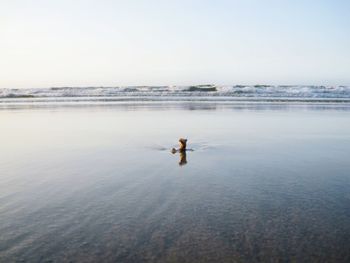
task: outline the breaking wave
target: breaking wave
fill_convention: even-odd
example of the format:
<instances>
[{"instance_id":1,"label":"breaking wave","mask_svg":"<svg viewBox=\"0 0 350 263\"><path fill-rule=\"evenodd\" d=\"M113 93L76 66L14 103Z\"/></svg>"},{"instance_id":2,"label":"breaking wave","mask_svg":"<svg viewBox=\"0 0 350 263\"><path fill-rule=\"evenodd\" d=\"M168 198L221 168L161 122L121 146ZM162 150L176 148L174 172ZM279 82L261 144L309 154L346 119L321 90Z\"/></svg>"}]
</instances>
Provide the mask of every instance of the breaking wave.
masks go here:
<instances>
[{"instance_id":1,"label":"breaking wave","mask_svg":"<svg viewBox=\"0 0 350 263\"><path fill-rule=\"evenodd\" d=\"M336 100L350 100L350 86L294 86L280 85L276 86L268 85L253 85L249 86L241 85L228 86L206 85L197 85L195 86L139 86L117 87L62 87L23 89L0 89L0 100L17 98L28 99L36 99L40 98L49 100L53 100L61 98L70 98L77 100L84 98L84 100L98 100L102 98L106 100L125 101L143 101L145 100L150 101L167 100L171 101L192 100L229 100L253 100L258 99L262 100L266 99L273 100Z\"/></svg>"}]
</instances>

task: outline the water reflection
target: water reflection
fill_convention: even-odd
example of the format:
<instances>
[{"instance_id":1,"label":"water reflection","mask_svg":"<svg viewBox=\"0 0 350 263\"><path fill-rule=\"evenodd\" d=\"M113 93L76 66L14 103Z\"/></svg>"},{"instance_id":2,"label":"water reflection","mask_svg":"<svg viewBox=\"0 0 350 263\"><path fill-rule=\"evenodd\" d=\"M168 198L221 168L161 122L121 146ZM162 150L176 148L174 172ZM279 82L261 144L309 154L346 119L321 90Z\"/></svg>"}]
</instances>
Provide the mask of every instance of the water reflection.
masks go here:
<instances>
[{"instance_id":1,"label":"water reflection","mask_svg":"<svg viewBox=\"0 0 350 263\"><path fill-rule=\"evenodd\" d=\"M183 166L187 164L187 157L186 150L176 150L174 147L171 152L173 154L179 153L179 166Z\"/></svg>"},{"instance_id":2,"label":"water reflection","mask_svg":"<svg viewBox=\"0 0 350 263\"><path fill-rule=\"evenodd\" d=\"M191 152L195 150L191 149L186 149L188 150L180 151L172 151L173 154L179 153L179 163L178 161L179 166L183 166L187 164L188 163L187 158L187 151L190 151Z\"/></svg>"},{"instance_id":3,"label":"water reflection","mask_svg":"<svg viewBox=\"0 0 350 263\"><path fill-rule=\"evenodd\" d=\"M179 165L182 166L186 165L187 163L187 158L186 158L187 156L186 151L182 151L179 153L180 157Z\"/></svg>"},{"instance_id":4,"label":"water reflection","mask_svg":"<svg viewBox=\"0 0 350 263\"><path fill-rule=\"evenodd\" d=\"M273 102L265 101L180 101L120 101L100 100L96 101L72 100L57 100L53 101L43 100L17 100L13 99L9 100L0 99L0 110L21 110L62 109L66 109L74 108L75 110L80 109L84 111L87 109L105 111L106 109L120 111L134 111L177 110L194 111L198 110L213 111L223 110L246 111L258 111L256 110L272 111L309 110L346 111L350 111L350 105L348 101L330 101L326 102L320 101L271 101Z\"/></svg>"}]
</instances>

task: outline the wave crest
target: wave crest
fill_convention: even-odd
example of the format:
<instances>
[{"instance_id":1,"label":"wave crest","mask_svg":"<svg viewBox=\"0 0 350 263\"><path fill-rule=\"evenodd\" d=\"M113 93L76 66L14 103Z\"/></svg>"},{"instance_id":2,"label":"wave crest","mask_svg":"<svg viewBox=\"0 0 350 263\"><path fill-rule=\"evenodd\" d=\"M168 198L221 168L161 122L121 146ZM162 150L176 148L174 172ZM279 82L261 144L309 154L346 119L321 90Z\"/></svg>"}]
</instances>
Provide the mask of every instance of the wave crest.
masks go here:
<instances>
[{"instance_id":1,"label":"wave crest","mask_svg":"<svg viewBox=\"0 0 350 263\"><path fill-rule=\"evenodd\" d=\"M133 97L135 101L139 97L161 97L164 99L167 97L216 97L239 98L291 98L310 99L314 98L325 99L350 99L350 87L346 86L296 86L280 85L276 86L270 85L240 85L228 86L206 85L197 85L195 86L137 86L115 87L60 87L28 89L0 89L0 98L50 98L73 97Z\"/></svg>"}]
</instances>

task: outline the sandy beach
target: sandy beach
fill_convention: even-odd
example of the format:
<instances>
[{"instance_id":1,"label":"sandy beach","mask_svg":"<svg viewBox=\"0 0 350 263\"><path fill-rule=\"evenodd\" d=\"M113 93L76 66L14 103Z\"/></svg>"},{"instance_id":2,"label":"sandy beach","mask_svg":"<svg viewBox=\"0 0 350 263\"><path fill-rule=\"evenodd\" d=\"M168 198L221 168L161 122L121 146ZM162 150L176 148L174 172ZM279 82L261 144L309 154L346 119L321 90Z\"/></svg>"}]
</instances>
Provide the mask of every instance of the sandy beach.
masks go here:
<instances>
[{"instance_id":1,"label":"sandy beach","mask_svg":"<svg viewBox=\"0 0 350 263\"><path fill-rule=\"evenodd\" d=\"M0 262L251 262L337 262L349 260L350 212L349 192L350 185L348 157L350 153L350 108L347 104L189 103L144 103L55 106L11 105L0 110L1 135L0 140ZM182 156L170 152L171 148L177 146L178 137L186 137L192 151L186 153L186 164L178 165Z\"/></svg>"}]
</instances>

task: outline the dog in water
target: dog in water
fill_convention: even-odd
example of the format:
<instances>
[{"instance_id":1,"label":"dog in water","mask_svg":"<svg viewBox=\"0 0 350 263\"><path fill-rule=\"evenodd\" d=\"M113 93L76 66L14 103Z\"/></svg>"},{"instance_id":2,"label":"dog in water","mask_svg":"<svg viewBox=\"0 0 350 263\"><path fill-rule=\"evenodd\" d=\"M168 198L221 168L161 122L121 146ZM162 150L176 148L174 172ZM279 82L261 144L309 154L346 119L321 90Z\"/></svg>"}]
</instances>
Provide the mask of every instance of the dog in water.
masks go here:
<instances>
[{"instance_id":1,"label":"dog in water","mask_svg":"<svg viewBox=\"0 0 350 263\"><path fill-rule=\"evenodd\" d=\"M185 152L186 150L187 143L187 139L181 138L179 140L179 145L180 145L179 149L172 148L171 152L173 153L180 152Z\"/></svg>"},{"instance_id":2,"label":"dog in water","mask_svg":"<svg viewBox=\"0 0 350 263\"><path fill-rule=\"evenodd\" d=\"M181 138L179 140L179 149L173 148L172 148L171 152L174 154L178 152L179 152L180 156L180 158L179 165L182 166L186 164L187 164L186 153L187 147L186 149L187 143L187 139Z\"/></svg>"}]
</instances>

